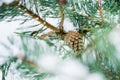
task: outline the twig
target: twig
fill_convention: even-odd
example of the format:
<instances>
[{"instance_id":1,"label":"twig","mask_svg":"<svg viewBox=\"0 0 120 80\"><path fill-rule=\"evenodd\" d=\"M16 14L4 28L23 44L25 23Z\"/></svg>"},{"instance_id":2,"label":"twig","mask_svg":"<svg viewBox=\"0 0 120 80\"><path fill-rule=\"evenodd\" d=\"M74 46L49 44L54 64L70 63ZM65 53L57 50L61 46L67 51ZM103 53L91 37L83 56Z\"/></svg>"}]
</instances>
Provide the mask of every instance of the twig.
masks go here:
<instances>
[{"instance_id":1,"label":"twig","mask_svg":"<svg viewBox=\"0 0 120 80\"><path fill-rule=\"evenodd\" d=\"M18 58L27 63L34 67L38 67L39 66L35 63L26 58L24 55L20 54L19 53Z\"/></svg>"},{"instance_id":2,"label":"twig","mask_svg":"<svg viewBox=\"0 0 120 80\"><path fill-rule=\"evenodd\" d=\"M98 8L100 15L102 22L104 22L104 18L102 10L101 1L102 0L97 0L98 4Z\"/></svg>"},{"instance_id":3,"label":"twig","mask_svg":"<svg viewBox=\"0 0 120 80\"><path fill-rule=\"evenodd\" d=\"M61 13L60 12L61 16L61 21L59 25L59 29L62 31L65 31L63 30L64 18L64 12L63 5L61 4L59 4L59 8Z\"/></svg>"},{"instance_id":4,"label":"twig","mask_svg":"<svg viewBox=\"0 0 120 80\"><path fill-rule=\"evenodd\" d=\"M38 38L42 39L46 39L48 37L52 37L54 32L51 31L45 34L40 35L42 36L38 36Z\"/></svg>"}]
</instances>

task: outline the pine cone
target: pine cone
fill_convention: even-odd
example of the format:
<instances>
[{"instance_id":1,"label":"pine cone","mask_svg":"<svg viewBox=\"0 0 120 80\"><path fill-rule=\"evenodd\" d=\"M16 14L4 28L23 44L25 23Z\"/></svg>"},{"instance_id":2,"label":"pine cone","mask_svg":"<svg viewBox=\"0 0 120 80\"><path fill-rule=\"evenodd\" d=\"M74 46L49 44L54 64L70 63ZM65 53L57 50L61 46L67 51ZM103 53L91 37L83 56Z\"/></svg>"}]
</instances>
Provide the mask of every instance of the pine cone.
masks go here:
<instances>
[{"instance_id":1,"label":"pine cone","mask_svg":"<svg viewBox=\"0 0 120 80\"><path fill-rule=\"evenodd\" d=\"M78 54L79 56L79 52L83 49L83 44L82 35L79 33L75 31L69 31L66 35L64 39L64 40L66 43L68 45L73 49L77 56Z\"/></svg>"}]
</instances>

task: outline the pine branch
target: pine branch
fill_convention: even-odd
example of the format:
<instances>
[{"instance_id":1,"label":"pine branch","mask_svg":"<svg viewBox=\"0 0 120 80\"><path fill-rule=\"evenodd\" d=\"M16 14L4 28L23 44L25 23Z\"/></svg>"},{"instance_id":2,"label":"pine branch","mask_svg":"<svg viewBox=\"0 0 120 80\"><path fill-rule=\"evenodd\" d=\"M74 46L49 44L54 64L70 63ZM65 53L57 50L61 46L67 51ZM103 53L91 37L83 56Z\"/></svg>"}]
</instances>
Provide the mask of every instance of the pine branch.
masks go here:
<instances>
[{"instance_id":1,"label":"pine branch","mask_svg":"<svg viewBox=\"0 0 120 80\"><path fill-rule=\"evenodd\" d=\"M39 16L30 10L23 6L24 5L19 4L19 1L15 1L9 4L10 5L17 6L19 8L23 11L24 11L34 19L35 19L42 24L48 28L54 31L55 32L59 32L60 30L51 24L44 20ZM3 4L2 7L4 6L4 7L9 5L7 4Z\"/></svg>"},{"instance_id":2,"label":"pine branch","mask_svg":"<svg viewBox=\"0 0 120 80\"><path fill-rule=\"evenodd\" d=\"M99 12L102 22L104 22L104 18L102 10L101 1L102 0L97 0L98 4L98 8Z\"/></svg>"},{"instance_id":3,"label":"pine branch","mask_svg":"<svg viewBox=\"0 0 120 80\"><path fill-rule=\"evenodd\" d=\"M104 60L103 62L102 55L98 54L100 55L95 57L97 57L97 61L99 62L97 62L100 68L108 79L111 80L120 80L119 71L117 72L114 71L112 66L108 66L107 63L106 64ZM97 54L96 53L96 55L97 55Z\"/></svg>"},{"instance_id":4,"label":"pine branch","mask_svg":"<svg viewBox=\"0 0 120 80\"><path fill-rule=\"evenodd\" d=\"M59 29L52 25L46 21L44 20L40 17L31 11L29 10L25 7L21 5L15 5L18 7L22 10L26 12L28 14L34 19L37 19L38 23L39 22L48 28L56 32L59 32Z\"/></svg>"}]
</instances>

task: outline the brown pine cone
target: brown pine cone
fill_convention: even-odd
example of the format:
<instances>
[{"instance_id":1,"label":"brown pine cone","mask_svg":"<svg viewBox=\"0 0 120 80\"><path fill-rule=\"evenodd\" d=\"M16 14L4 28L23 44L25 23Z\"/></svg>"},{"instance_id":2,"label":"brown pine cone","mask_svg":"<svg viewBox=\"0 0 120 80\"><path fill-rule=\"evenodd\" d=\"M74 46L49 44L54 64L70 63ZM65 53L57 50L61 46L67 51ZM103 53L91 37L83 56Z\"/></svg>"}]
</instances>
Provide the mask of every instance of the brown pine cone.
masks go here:
<instances>
[{"instance_id":1,"label":"brown pine cone","mask_svg":"<svg viewBox=\"0 0 120 80\"><path fill-rule=\"evenodd\" d=\"M65 36L64 40L66 43L68 45L73 49L77 56L78 55L80 55L78 54L82 51L83 47L83 44L82 35L79 33L75 31L69 31Z\"/></svg>"}]
</instances>

